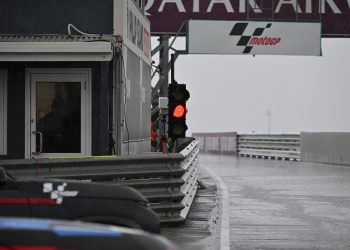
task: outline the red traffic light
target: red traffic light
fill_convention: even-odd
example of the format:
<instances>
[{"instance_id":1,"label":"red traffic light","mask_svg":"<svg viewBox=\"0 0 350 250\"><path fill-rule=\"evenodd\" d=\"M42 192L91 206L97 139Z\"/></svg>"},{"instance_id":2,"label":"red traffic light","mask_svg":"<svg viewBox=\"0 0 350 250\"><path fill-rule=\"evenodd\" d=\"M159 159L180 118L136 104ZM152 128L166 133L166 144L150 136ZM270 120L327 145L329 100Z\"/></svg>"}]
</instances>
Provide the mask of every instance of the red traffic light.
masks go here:
<instances>
[{"instance_id":1,"label":"red traffic light","mask_svg":"<svg viewBox=\"0 0 350 250\"><path fill-rule=\"evenodd\" d=\"M180 138L185 138L186 136L187 125L186 124L186 113L187 115L186 101L189 99L190 95L186 88L186 84L179 84L174 82L169 85L168 92L168 101L169 99L168 106L169 113L168 122L168 134L169 138L175 139Z\"/></svg>"},{"instance_id":2,"label":"red traffic light","mask_svg":"<svg viewBox=\"0 0 350 250\"><path fill-rule=\"evenodd\" d=\"M184 116L188 111L186 107L184 105L180 104L176 106L173 111L173 116L177 118L180 118Z\"/></svg>"}]
</instances>

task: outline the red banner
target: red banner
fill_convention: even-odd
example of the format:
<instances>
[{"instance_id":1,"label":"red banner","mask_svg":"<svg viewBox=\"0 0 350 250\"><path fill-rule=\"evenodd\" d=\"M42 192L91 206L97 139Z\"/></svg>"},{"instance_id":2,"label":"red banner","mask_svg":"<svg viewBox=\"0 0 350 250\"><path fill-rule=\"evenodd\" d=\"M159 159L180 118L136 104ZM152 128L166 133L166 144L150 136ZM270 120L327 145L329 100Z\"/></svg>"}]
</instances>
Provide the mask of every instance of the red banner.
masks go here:
<instances>
[{"instance_id":1,"label":"red banner","mask_svg":"<svg viewBox=\"0 0 350 250\"><path fill-rule=\"evenodd\" d=\"M198 20L216 20L255 21L257 20L303 22L322 22L322 36L326 37L330 36L341 37L350 35L350 0L254 0L148 0L145 7L145 10L151 22L151 27L152 35L165 34L174 35L180 31L180 34L185 34L186 30L185 22L191 19Z\"/></svg>"}]
</instances>

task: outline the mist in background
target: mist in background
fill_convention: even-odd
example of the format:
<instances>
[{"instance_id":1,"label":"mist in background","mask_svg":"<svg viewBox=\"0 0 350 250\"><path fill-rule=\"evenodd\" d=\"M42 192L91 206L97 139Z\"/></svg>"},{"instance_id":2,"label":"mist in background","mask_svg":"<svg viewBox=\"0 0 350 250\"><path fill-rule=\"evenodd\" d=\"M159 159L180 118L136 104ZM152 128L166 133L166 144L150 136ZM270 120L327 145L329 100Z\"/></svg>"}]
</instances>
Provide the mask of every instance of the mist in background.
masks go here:
<instances>
[{"instance_id":1,"label":"mist in background","mask_svg":"<svg viewBox=\"0 0 350 250\"><path fill-rule=\"evenodd\" d=\"M350 132L350 39L337 39L322 39L323 57L283 56L211 55L180 55L175 65L175 77L178 82L186 84L191 96L188 102L188 135L194 132L225 132L236 131L240 133L268 133L269 128L272 133L327 132ZM185 49L185 40L181 38L176 41L174 48ZM158 43L157 39L152 39L152 46L155 47ZM154 79L153 84L158 80Z\"/></svg>"}]
</instances>

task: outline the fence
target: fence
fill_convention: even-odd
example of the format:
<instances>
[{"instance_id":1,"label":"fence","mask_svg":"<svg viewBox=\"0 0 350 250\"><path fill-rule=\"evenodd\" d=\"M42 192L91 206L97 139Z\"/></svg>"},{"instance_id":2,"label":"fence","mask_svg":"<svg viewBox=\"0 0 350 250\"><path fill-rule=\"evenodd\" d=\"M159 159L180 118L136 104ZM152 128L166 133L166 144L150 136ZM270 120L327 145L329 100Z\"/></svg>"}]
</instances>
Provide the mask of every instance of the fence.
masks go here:
<instances>
[{"instance_id":1,"label":"fence","mask_svg":"<svg viewBox=\"0 0 350 250\"><path fill-rule=\"evenodd\" d=\"M237 156L237 133L235 132L228 132L226 133L196 133L192 134L192 136L198 139L200 143L200 153L223 154Z\"/></svg>"},{"instance_id":2,"label":"fence","mask_svg":"<svg viewBox=\"0 0 350 250\"><path fill-rule=\"evenodd\" d=\"M229 133L195 133L192 135L200 141L200 153L223 154L228 154L236 156L237 155L241 157L252 157L274 159L300 160L300 134L276 134L272 135L256 134L238 134L234 132Z\"/></svg>"},{"instance_id":3,"label":"fence","mask_svg":"<svg viewBox=\"0 0 350 250\"><path fill-rule=\"evenodd\" d=\"M105 159L107 158L65 159L44 159L36 160L0 161L0 166L5 168L9 173L15 177L30 177L51 178L72 179L96 182L113 183L120 185L125 185L134 187L146 196L150 202L152 209L157 212L162 223L173 223L182 222L185 220L197 190L198 170L198 162L199 142L195 140L190 142L180 153L162 154L155 153L149 154L126 156L121 156Z\"/></svg>"}]
</instances>

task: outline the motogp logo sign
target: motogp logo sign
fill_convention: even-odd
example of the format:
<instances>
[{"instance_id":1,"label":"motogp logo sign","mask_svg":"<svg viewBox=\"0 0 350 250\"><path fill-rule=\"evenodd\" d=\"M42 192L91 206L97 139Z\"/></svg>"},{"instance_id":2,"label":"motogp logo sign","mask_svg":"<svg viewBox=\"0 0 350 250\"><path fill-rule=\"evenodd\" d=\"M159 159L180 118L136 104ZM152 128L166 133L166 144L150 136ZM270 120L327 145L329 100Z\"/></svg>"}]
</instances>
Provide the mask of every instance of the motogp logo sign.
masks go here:
<instances>
[{"instance_id":1,"label":"motogp logo sign","mask_svg":"<svg viewBox=\"0 0 350 250\"><path fill-rule=\"evenodd\" d=\"M236 46L240 46L244 47L243 54L249 54L255 45L256 46L275 46L279 44L282 40L282 38L280 37L266 37L268 36L262 37L262 36L265 30L271 28L272 24L273 23L269 23L264 27L260 27L255 29L252 35L243 35L248 25L248 23L236 23L233 27L229 35L232 36L239 36L240 38Z\"/></svg>"},{"instance_id":2,"label":"motogp logo sign","mask_svg":"<svg viewBox=\"0 0 350 250\"><path fill-rule=\"evenodd\" d=\"M319 56L321 51L321 23L308 22L291 23L291 22L251 21L247 22L237 21L221 21L199 20L189 20L188 29L187 49L189 54L220 54L253 55L310 55Z\"/></svg>"}]
</instances>

